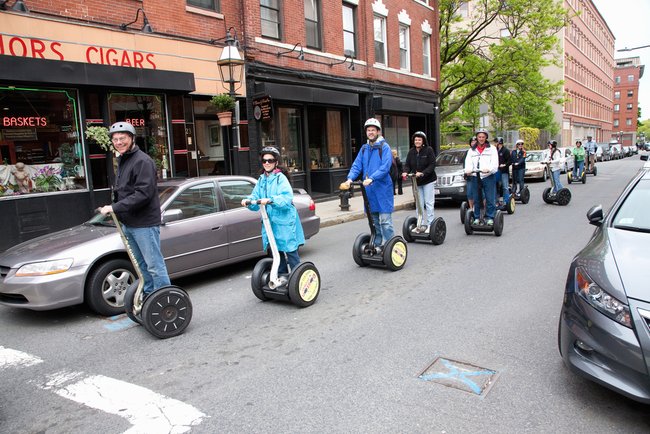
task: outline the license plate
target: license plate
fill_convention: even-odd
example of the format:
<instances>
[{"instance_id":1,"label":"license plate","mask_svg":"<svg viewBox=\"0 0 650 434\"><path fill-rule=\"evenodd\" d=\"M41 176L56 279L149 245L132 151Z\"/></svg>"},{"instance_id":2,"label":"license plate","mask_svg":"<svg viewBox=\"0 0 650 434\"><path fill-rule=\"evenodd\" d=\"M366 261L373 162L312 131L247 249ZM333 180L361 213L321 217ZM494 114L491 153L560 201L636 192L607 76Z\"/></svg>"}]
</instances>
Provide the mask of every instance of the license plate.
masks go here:
<instances>
[{"instance_id":1,"label":"license plate","mask_svg":"<svg viewBox=\"0 0 650 434\"><path fill-rule=\"evenodd\" d=\"M440 189L434 189L434 194L438 195L439 193L440 195Z\"/></svg>"}]
</instances>

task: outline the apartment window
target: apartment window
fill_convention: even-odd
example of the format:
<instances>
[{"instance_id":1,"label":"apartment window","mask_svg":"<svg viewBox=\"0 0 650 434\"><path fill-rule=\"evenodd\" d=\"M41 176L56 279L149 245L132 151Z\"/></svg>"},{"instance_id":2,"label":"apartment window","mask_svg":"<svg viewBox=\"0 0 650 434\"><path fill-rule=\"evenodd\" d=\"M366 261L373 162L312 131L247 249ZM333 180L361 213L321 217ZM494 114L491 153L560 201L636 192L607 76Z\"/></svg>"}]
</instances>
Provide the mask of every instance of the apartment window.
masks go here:
<instances>
[{"instance_id":1,"label":"apartment window","mask_svg":"<svg viewBox=\"0 0 650 434\"><path fill-rule=\"evenodd\" d=\"M219 12L220 10L220 5L219 0L187 0L187 4L191 6L197 7L214 11Z\"/></svg>"},{"instance_id":2,"label":"apartment window","mask_svg":"<svg viewBox=\"0 0 650 434\"><path fill-rule=\"evenodd\" d=\"M627 78L628 82L634 82L634 75L628 75Z\"/></svg>"},{"instance_id":3,"label":"apartment window","mask_svg":"<svg viewBox=\"0 0 650 434\"><path fill-rule=\"evenodd\" d=\"M280 9L279 0L260 0L261 26L261 30L262 36L268 37L276 39L280 39Z\"/></svg>"},{"instance_id":4,"label":"apartment window","mask_svg":"<svg viewBox=\"0 0 650 434\"><path fill-rule=\"evenodd\" d=\"M399 37L400 59L400 69L410 70L410 58L409 35L409 30L408 26L399 25Z\"/></svg>"},{"instance_id":5,"label":"apartment window","mask_svg":"<svg viewBox=\"0 0 650 434\"><path fill-rule=\"evenodd\" d=\"M386 25L385 18L374 15L374 40L375 62L381 64L387 64L386 45Z\"/></svg>"},{"instance_id":6,"label":"apartment window","mask_svg":"<svg viewBox=\"0 0 650 434\"><path fill-rule=\"evenodd\" d=\"M427 76L431 76L431 63L430 59L431 55L431 36L427 34L423 34L423 75Z\"/></svg>"},{"instance_id":7,"label":"apartment window","mask_svg":"<svg viewBox=\"0 0 650 434\"><path fill-rule=\"evenodd\" d=\"M615 78L615 82L616 84L620 84L621 82L621 78L620 76L616 76Z\"/></svg>"},{"instance_id":8,"label":"apartment window","mask_svg":"<svg viewBox=\"0 0 650 434\"><path fill-rule=\"evenodd\" d=\"M306 41L308 47L319 49L321 48L321 36L319 20L320 10L320 0L305 0L304 6Z\"/></svg>"},{"instance_id":9,"label":"apartment window","mask_svg":"<svg viewBox=\"0 0 650 434\"><path fill-rule=\"evenodd\" d=\"M627 118L626 120L626 124L627 126L631 126L632 124L632 120L631 118Z\"/></svg>"},{"instance_id":10,"label":"apartment window","mask_svg":"<svg viewBox=\"0 0 650 434\"><path fill-rule=\"evenodd\" d=\"M614 111L616 112L620 111L620 106L619 104L615 104L614 107Z\"/></svg>"},{"instance_id":11,"label":"apartment window","mask_svg":"<svg viewBox=\"0 0 650 434\"><path fill-rule=\"evenodd\" d=\"M619 125L619 120L617 119L615 119L613 123L614 128L615 127L618 127Z\"/></svg>"},{"instance_id":12,"label":"apartment window","mask_svg":"<svg viewBox=\"0 0 650 434\"><path fill-rule=\"evenodd\" d=\"M634 95L634 91L632 90L628 90L627 93L627 97L633 97Z\"/></svg>"},{"instance_id":13,"label":"apartment window","mask_svg":"<svg viewBox=\"0 0 650 434\"><path fill-rule=\"evenodd\" d=\"M616 99L620 99L620 91L615 91L614 94L614 98Z\"/></svg>"},{"instance_id":14,"label":"apartment window","mask_svg":"<svg viewBox=\"0 0 650 434\"><path fill-rule=\"evenodd\" d=\"M352 6L344 4L342 8L343 16L343 28L344 50L344 54L352 57L356 57L356 9Z\"/></svg>"},{"instance_id":15,"label":"apartment window","mask_svg":"<svg viewBox=\"0 0 650 434\"><path fill-rule=\"evenodd\" d=\"M632 110L633 106L633 104L631 103L627 103L626 108L628 110Z\"/></svg>"}]
</instances>

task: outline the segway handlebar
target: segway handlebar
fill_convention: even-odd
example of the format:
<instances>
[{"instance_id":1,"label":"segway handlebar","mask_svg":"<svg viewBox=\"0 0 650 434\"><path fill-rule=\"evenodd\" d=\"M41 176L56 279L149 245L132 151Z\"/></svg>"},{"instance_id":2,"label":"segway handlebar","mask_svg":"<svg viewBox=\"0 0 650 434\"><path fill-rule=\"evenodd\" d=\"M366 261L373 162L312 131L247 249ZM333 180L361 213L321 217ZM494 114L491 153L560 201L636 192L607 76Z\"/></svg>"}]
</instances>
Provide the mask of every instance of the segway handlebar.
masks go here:
<instances>
[{"instance_id":1,"label":"segway handlebar","mask_svg":"<svg viewBox=\"0 0 650 434\"><path fill-rule=\"evenodd\" d=\"M245 203L247 206L250 205L260 204L261 199L256 199L258 200L246 200ZM267 203L268 204L272 204L274 200L270 199L269 200Z\"/></svg>"}]
</instances>

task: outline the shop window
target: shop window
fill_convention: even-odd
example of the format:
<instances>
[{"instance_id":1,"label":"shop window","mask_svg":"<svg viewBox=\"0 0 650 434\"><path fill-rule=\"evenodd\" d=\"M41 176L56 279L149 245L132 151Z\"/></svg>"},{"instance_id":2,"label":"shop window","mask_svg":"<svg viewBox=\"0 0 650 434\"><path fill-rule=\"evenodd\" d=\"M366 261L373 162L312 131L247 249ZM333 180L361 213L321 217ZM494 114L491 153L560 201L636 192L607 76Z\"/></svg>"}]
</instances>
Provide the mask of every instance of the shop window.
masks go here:
<instances>
[{"instance_id":1,"label":"shop window","mask_svg":"<svg viewBox=\"0 0 650 434\"><path fill-rule=\"evenodd\" d=\"M321 49L321 39L320 22L320 0L304 0L304 6L305 26L307 47Z\"/></svg>"},{"instance_id":2,"label":"shop window","mask_svg":"<svg viewBox=\"0 0 650 434\"><path fill-rule=\"evenodd\" d=\"M218 0L187 0L187 5L197 7L214 11L219 12L220 10L220 5Z\"/></svg>"},{"instance_id":3,"label":"shop window","mask_svg":"<svg viewBox=\"0 0 650 434\"><path fill-rule=\"evenodd\" d=\"M342 8L343 16L343 30L344 52L346 56L356 57L356 9L353 5L343 4Z\"/></svg>"},{"instance_id":4,"label":"shop window","mask_svg":"<svg viewBox=\"0 0 650 434\"><path fill-rule=\"evenodd\" d=\"M199 171L199 175L203 176L208 175L218 175L229 174L229 169L226 159L227 152L224 145L223 129L220 125L213 107L206 101L194 100L195 126L195 135L196 154L195 156L198 161Z\"/></svg>"},{"instance_id":5,"label":"shop window","mask_svg":"<svg viewBox=\"0 0 650 434\"><path fill-rule=\"evenodd\" d=\"M274 137L274 139L270 140L268 134L263 134L262 143L263 146L275 146L279 148L281 154L282 164L291 172L299 172L304 171L302 151L302 131L301 127L302 119L300 108L280 107L277 110L277 117L274 121L267 123L274 125L277 130L270 137ZM277 144L275 143L275 137L280 142Z\"/></svg>"},{"instance_id":6,"label":"shop window","mask_svg":"<svg viewBox=\"0 0 650 434\"><path fill-rule=\"evenodd\" d=\"M392 149L397 149L400 159L405 159L410 147L409 126L409 120L408 116L384 115L381 120L382 124L382 134Z\"/></svg>"},{"instance_id":7,"label":"shop window","mask_svg":"<svg viewBox=\"0 0 650 434\"><path fill-rule=\"evenodd\" d=\"M163 100L163 96L159 95L133 94L111 93L108 97L110 124L120 121L126 121L134 126L136 133L135 141L139 148L148 154L154 160L159 176L164 177L169 168L168 138Z\"/></svg>"},{"instance_id":8,"label":"shop window","mask_svg":"<svg viewBox=\"0 0 650 434\"><path fill-rule=\"evenodd\" d=\"M280 0L260 0L261 28L262 36L276 39L280 39L281 32L280 27Z\"/></svg>"},{"instance_id":9,"label":"shop window","mask_svg":"<svg viewBox=\"0 0 650 434\"><path fill-rule=\"evenodd\" d=\"M330 110L314 108L310 108L308 118L309 152L309 162L311 170L318 169L324 169L346 167L346 162L343 141L344 128L343 123L344 116L342 111L338 110Z\"/></svg>"},{"instance_id":10,"label":"shop window","mask_svg":"<svg viewBox=\"0 0 650 434\"><path fill-rule=\"evenodd\" d=\"M35 193L42 193L87 188L82 146L80 141L76 91L69 90L47 90L6 87L0 87L0 149L2 161L0 165L0 196L8 196Z\"/></svg>"},{"instance_id":11,"label":"shop window","mask_svg":"<svg viewBox=\"0 0 650 434\"><path fill-rule=\"evenodd\" d=\"M383 17L375 15L374 18L374 42L375 62L379 64L387 64L386 56L386 21Z\"/></svg>"}]
</instances>

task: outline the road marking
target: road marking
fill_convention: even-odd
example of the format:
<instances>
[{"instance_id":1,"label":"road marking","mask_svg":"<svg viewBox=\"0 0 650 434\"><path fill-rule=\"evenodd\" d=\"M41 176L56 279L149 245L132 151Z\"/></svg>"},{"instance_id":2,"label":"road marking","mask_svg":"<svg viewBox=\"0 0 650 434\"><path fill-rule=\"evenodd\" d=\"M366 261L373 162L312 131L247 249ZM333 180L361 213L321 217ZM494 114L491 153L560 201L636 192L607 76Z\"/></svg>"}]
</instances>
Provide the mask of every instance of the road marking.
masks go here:
<instances>
[{"instance_id":1,"label":"road marking","mask_svg":"<svg viewBox=\"0 0 650 434\"><path fill-rule=\"evenodd\" d=\"M10 367L26 367L35 365L43 362L43 360L37 357L23 352L0 346L0 370Z\"/></svg>"},{"instance_id":2,"label":"road marking","mask_svg":"<svg viewBox=\"0 0 650 434\"><path fill-rule=\"evenodd\" d=\"M182 433L189 431L192 427L201 423L207 416L194 407L177 400L161 395L143 387L101 375L87 376L82 372L73 372L63 371L48 376L48 381L39 387L45 390L52 390L58 395L89 407L122 417L128 420L133 426L125 432L129 434Z\"/></svg>"},{"instance_id":3,"label":"road marking","mask_svg":"<svg viewBox=\"0 0 650 434\"><path fill-rule=\"evenodd\" d=\"M125 315L127 314L118 315L106 318L105 319L107 322L102 326L111 331L118 331L134 327L138 325L138 324L134 322Z\"/></svg>"}]
</instances>

